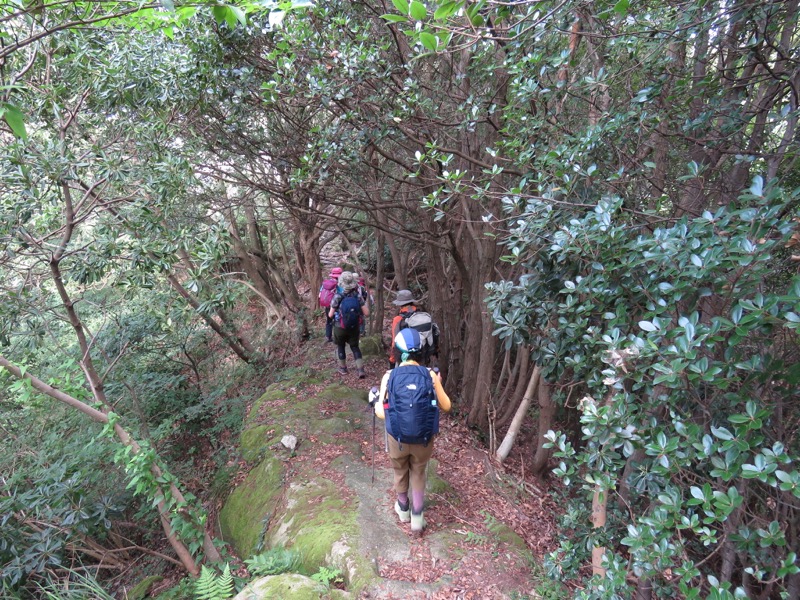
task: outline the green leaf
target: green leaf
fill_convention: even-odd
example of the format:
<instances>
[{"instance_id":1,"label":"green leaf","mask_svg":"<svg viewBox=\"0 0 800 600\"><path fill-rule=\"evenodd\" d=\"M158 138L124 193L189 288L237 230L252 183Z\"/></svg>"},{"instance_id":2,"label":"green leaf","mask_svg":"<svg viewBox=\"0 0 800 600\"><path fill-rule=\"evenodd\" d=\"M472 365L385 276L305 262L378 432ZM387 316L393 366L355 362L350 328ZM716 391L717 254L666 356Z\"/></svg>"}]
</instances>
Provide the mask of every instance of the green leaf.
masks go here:
<instances>
[{"instance_id":1,"label":"green leaf","mask_svg":"<svg viewBox=\"0 0 800 600\"><path fill-rule=\"evenodd\" d=\"M232 5L229 7L231 12L235 17L237 21L245 26L247 21L245 12L237 6Z\"/></svg>"},{"instance_id":2,"label":"green leaf","mask_svg":"<svg viewBox=\"0 0 800 600\"><path fill-rule=\"evenodd\" d=\"M615 5L613 9L616 13L620 15L624 15L628 13L630 4L629 0L619 0Z\"/></svg>"},{"instance_id":3,"label":"green leaf","mask_svg":"<svg viewBox=\"0 0 800 600\"><path fill-rule=\"evenodd\" d=\"M650 321L646 321L642 320L644 321L639 321L638 325L641 329L645 331L650 332L658 331L658 327Z\"/></svg>"},{"instance_id":4,"label":"green leaf","mask_svg":"<svg viewBox=\"0 0 800 600\"><path fill-rule=\"evenodd\" d=\"M423 4L415 0L411 2L409 9L411 16L415 19L419 21L423 21L427 16L427 10Z\"/></svg>"},{"instance_id":5,"label":"green leaf","mask_svg":"<svg viewBox=\"0 0 800 600\"><path fill-rule=\"evenodd\" d=\"M398 11L404 15L409 15L409 6L407 0L392 0L393 4Z\"/></svg>"},{"instance_id":6,"label":"green leaf","mask_svg":"<svg viewBox=\"0 0 800 600\"><path fill-rule=\"evenodd\" d=\"M754 196L763 197L763 178L760 176L755 176L752 184L750 188L750 191Z\"/></svg>"},{"instance_id":7,"label":"green leaf","mask_svg":"<svg viewBox=\"0 0 800 600\"><path fill-rule=\"evenodd\" d=\"M420 41L424 47L432 51L437 51L438 42L437 38L429 32L424 31L420 33Z\"/></svg>"},{"instance_id":8,"label":"green leaf","mask_svg":"<svg viewBox=\"0 0 800 600\"><path fill-rule=\"evenodd\" d=\"M712 425L711 430L712 434L719 439L726 440L730 440L734 438L733 434L726 428L724 427L717 428Z\"/></svg>"},{"instance_id":9,"label":"green leaf","mask_svg":"<svg viewBox=\"0 0 800 600\"><path fill-rule=\"evenodd\" d=\"M22 112L15 106L7 103L0 104L0 113L16 137L23 139L27 139L27 132L25 127L24 116Z\"/></svg>"},{"instance_id":10,"label":"green leaf","mask_svg":"<svg viewBox=\"0 0 800 600\"><path fill-rule=\"evenodd\" d=\"M434 16L434 20L444 20L454 14L457 10L458 4L455 2L449 1L451 2L446 2L436 9Z\"/></svg>"},{"instance_id":11,"label":"green leaf","mask_svg":"<svg viewBox=\"0 0 800 600\"><path fill-rule=\"evenodd\" d=\"M405 16L393 14L385 14L380 17L387 21L397 23L403 22L407 22L408 18Z\"/></svg>"},{"instance_id":12,"label":"green leaf","mask_svg":"<svg viewBox=\"0 0 800 600\"><path fill-rule=\"evenodd\" d=\"M227 6L216 5L212 7L212 13L217 23L220 24L227 20L227 16L229 11Z\"/></svg>"}]
</instances>

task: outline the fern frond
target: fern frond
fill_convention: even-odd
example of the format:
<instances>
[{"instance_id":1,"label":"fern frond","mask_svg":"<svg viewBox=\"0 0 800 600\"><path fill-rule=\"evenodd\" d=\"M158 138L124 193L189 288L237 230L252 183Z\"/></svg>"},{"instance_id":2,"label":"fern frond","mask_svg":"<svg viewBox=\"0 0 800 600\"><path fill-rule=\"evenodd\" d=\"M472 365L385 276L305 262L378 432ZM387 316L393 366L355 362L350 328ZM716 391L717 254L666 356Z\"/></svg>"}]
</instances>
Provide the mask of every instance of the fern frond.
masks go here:
<instances>
[{"instance_id":1,"label":"fern frond","mask_svg":"<svg viewBox=\"0 0 800 600\"><path fill-rule=\"evenodd\" d=\"M234 584L228 563L226 563L222 573L217 581L219 598L221 600L226 600L234 595Z\"/></svg>"},{"instance_id":2,"label":"fern frond","mask_svg":"<svg viewBox=\"0 0 800 600\"><path fill-rule=\"evenodd\" d=\"M234 583L229 566L227 562L221 575L218 574L213 570L203 565L200 576L195 583L194 590L195 600L227 600L233 596L234 588Z\"/></svg>"},{"instance_id":3,"label":"fern frond","mask_svg":"<svg viewBox=\"0 0 800 600\"><path fill-rule=\"evenodd\" d=\"M195 599L198 600L216 600L215 596L216 592L216 574L210 569L205 566L202 566L200 576L195 583L194 589Z\"/></svg>"}]
</instances>

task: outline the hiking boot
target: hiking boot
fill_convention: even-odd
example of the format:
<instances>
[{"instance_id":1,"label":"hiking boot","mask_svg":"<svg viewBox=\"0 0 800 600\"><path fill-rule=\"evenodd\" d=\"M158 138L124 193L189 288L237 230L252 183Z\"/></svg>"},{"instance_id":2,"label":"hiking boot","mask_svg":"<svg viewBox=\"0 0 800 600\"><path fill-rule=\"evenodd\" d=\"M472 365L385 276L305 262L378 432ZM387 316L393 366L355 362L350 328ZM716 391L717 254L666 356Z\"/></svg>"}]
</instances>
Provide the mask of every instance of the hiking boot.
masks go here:
<instances>
[{"instance_id":1,"label":"hiking boot","mask_svg":"<svg viewBox=\"0 0 800 600\"><path fill-rule=\"evenodd\" d=\"M424 519L423 512L417 514L412 512L410 517L411 525L411 531L415 533L420 533L420 535L426 526L426 523Z\"/></svg>"},{"instance_id":2,"label":"hiking boot","mask_svg":"<svg viewBox=\"0 0 800 600\"><path fill-rule=\"evenodd\" d=\"M406 523L411 520L410 505L407 503L404 508L401 506L399 500L397 500L394 507L397 514L401 522Z\"/></svg>"},{"instance_id":3,"label":"hiking boot","mask_svg":"<svg viewBox=\"0 0 800 600\"><path fill-rule=\"evenodd\" d=\"M360 379L364 379L366 375L365 376L365 371L363 368L359 368L358 371L358 378Z\"/></svg>"},{"instance_id":4,"label":"hiking boot","mask_svg":"<svg viewBox=\"0 0 800 600\"><path fill-rule=\"evenodd\" d=\"M338 373L342 375L344 375L348 374L348 370L347 367L339 367L338 369Z\"/></svg>"}]
</instances>

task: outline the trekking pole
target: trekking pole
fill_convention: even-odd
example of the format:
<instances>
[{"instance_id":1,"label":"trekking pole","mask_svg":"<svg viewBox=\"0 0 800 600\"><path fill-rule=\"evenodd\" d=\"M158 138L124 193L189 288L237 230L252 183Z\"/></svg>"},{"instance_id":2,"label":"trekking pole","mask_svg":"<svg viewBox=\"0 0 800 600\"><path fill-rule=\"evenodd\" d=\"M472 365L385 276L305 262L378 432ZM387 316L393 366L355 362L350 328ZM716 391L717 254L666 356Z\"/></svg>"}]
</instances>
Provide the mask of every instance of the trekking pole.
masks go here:
<instances>
[{"instance_id":1,"label":"trekking pole","mask_svg":"<svg viewBox=\"0 0 800 600\"><path fill-rule=\"evenodd\" d=\"M376 416L374 406L378 398L378 389L373 386L370 391L369 396L369 404L372 410L372 436L371 440L372 448L372 467L371 484L374 484L375 474L375 444L374 440L376 425Z\"/></svg>"}]
</instances>

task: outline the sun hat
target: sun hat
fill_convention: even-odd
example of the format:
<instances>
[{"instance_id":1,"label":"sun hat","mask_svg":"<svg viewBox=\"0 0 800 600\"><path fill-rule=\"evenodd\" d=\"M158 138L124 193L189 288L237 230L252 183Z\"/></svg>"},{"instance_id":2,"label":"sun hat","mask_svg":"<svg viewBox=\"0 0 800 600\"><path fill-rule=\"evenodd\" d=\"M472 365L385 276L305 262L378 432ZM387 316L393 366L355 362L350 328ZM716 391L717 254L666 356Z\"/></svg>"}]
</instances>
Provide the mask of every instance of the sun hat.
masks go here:
<instances>
[{"instance_id":1,"label":"sun hat","mask_svg":"<svg viewBox=\"0 0 800 600\"><path fill-rule=\"evenodd\" d=\"M410 304L415 304L419 301L414 298L412 292L409 290L400 290L397 294L397 298L391 303L398 306Z\"/></svg>"},{"instance_id":2,"label":"sun hat","mask_svg":"<svg viewBox=\"0 0 800 600\"><path fill-rule=\"evenodd\" d=\"M349 272L342 272L339 278L339 284L345 292L351 291L357 288L357 283L354 274Z\"/></svg>"},{"instance_id":3,"label":"sun hat","mask_svg":"<svg viewBox=\"0 0 800 600\"><path fill-rule=\"evenodd\" d=\"M329 276L333 278L337 278L337 279L342 275L343 271L340 267L333 267L331 271Z\"/></svg>"}]
</instances>

